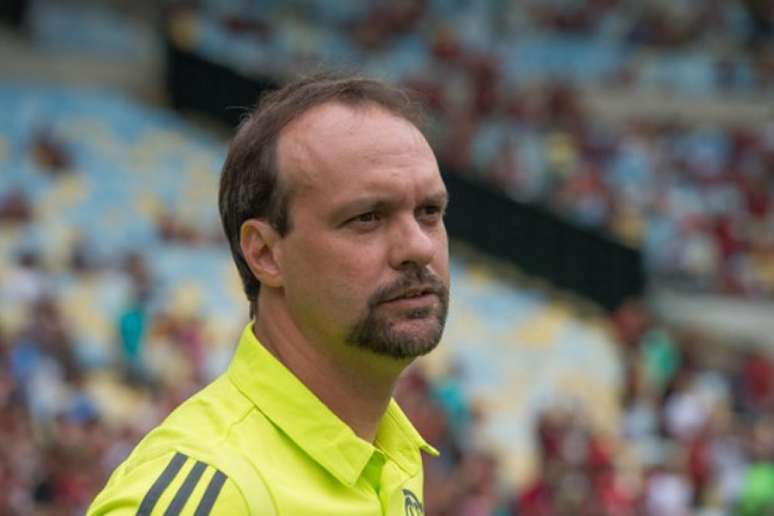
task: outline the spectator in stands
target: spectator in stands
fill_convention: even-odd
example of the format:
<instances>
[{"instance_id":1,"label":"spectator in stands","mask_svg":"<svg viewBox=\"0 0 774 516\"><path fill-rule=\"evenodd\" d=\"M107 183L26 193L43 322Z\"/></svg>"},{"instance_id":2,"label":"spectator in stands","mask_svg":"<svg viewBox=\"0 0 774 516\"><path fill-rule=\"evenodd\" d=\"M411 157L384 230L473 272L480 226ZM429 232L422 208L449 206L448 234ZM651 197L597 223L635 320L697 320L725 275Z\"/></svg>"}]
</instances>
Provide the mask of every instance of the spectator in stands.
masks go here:
<instances>
[{"instance_id":1,"label":"spectator in stands","mask_svg":"<svg viewBox=\"0 0 774 516\"><path fill-rule=\"evenodd\" d=\"M58 139L49 130L44 130L35 135L32 145L32 150L33 156L39 167L48 172L53 176L57 176L71 171L73 160L64 143Z\"/></svg>"},{"instance_id":2,"label":"spectator in stands","mask_svg":"<svg viewBox=\"0 0 774 516\"><path fill-rule=\"evenodd\" d=\"M29 222L32 218L32 208L26 196L22 191L14 190L0 197L0 222L21 223Z\"/></svg>"},{"instance_id":3,"label":"spectator in stands","mask_svg":"<svg viewBox=\"0 0 774 516\"><path fill-rule=\"evenodd\" d=\"M0 286L0 297L11 305L24 306L28 304L35 304L51 293L53 287L51 278L45 270L41 258L35 251L21 251L17 256L15 265L11 267Z\"/></svg>"},{"instance_id":4,"label":"spectator in stands","mask_svg":"<svg viewBox=\"0 0 774 516\"><path fill-rule=\"evenodd\" d=\"M774 411L774 361L764 352L760 350L752 350L747 353L742 365L740 377L741 383L741 399L742 407L749 413L765 413Z\"/></svg>"},{"instance_id":5,"label":"spectator in stands","mask_svg":"<svg viewBox=\"0 0 774 516\"><path fill-rule=\"evenodd\" d=\"M148 329L150 325L148 309L148 292L140 286L135 286L133 297L128 307L119 315L117 323L117 332L120 343L121 355L128 381L144 383L150 380L145 364L145 345Z\"/></svg>"},{"instance_id":6,"label":"spectator in stands","mask_svg":"<svg viewBox=\"0 0 774 516\"><path fill-rule=\"evenodd\" d=\"M774 510L774 419L768 414L755 422L751 434L751 447L752 463L746 474L740 500L739 510L743 516L762 514L766 514Z\"/></svg>"}]
</instances>

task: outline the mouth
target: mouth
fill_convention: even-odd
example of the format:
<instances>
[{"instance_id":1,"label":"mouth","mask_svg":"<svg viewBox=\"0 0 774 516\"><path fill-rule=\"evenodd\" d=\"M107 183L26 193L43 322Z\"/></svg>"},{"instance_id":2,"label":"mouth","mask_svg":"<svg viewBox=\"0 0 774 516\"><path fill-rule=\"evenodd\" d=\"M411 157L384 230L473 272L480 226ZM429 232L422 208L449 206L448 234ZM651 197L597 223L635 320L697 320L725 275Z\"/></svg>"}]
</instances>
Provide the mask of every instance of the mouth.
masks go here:
<instances>
[{"instance_id":1,"label":"mouth","mask_svg":"<svg viewBox=\"0 0 774 516\"><path fill-rule=\"evenodd\" d=\"M385 303L389 303L408 300L413 300L415 299L420 300L432 297L433 296L438 296L435 290L429 287L423 287L421 288L414 288L406 290L396 295L391 297L384 301Z\"/></svg>"},{"instance_id":2,"label":"mouth","mask_svg":"<svg viewBox=\"0 0 774 516\"><path fill-rule=\"evenodd\" d=\"M405 290L402 292L383 301L383 304L398 304L423 305L433 301L439 297L437 292L433 289L429 287L422 287Z\"/></svg>"}]
</instances>

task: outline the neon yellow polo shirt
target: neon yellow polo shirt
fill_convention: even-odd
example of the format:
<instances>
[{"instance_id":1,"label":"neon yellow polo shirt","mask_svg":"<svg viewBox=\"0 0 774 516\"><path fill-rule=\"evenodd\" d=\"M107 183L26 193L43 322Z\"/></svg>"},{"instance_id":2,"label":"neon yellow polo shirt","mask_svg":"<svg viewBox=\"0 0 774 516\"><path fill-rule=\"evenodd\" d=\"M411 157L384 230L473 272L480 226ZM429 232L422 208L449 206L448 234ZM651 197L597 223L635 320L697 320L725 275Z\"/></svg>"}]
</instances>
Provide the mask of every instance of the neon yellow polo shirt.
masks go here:
<instances>
[{"instance_id":1,"label":"neon yellow polo shirt","mask_svg":"<svg viewBox=\"0 0 774 516\"><path fill-rule=\"evenodd\" d=\"M393 399L379 426L374 444L360 438L257 341L250 324L244 330L234 357L225 373L170 414L167 419L144 438L125 461L114 471L105 487L89 508L88 515L116 514L165 515L282 515L295 516L318 515L417 515L423 513L423 477L421 451L437 454L421 437Z\"/></svg>"}]
</instances>

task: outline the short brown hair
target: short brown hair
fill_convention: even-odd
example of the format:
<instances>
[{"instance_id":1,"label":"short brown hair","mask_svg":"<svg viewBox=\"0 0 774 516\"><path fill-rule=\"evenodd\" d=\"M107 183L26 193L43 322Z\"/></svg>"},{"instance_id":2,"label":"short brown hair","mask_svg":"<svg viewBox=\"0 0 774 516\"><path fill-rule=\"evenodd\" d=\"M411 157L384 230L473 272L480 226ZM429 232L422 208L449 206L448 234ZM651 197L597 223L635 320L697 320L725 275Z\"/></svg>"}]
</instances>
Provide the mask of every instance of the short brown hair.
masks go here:
<instances>
[{"instance_id":1,"label":"short brown hair","mask_svg":"<svg viewBox=\"0 0 774 516\"><path fill-rule=\"evenodd\" d=\"M280 133L288 124L312 108L328 102L336 102L355 107L371 104L379 106L409 121L420 128L421 110L406 91L370 78L323 73L296 80L279 89L263 95L257 106L241 123L231 144L222 170L219 193L219 209L222 222L250 307L251 318L256 310L260 283L248 266L240 248L240 230L243 223L250 218L266 219L283 237L293 228L289 213L290 191L278 179L276 148Z\"/></svg>"}]
</instances>

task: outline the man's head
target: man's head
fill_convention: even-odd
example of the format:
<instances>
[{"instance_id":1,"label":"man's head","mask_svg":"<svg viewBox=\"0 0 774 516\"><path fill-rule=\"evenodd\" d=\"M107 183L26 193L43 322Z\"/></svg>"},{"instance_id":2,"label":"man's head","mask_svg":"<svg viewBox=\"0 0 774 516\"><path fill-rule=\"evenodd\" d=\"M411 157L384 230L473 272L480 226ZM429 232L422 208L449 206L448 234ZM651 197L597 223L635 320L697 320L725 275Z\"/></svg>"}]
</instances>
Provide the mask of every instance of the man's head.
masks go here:
<instances>
[{"instance_id":1,"label":"man's head","mask_svg":"<svg viewBox=\"0 0 774 516\"><path fill-rule=\"evenodd\" d=\"M448 245L442 217L446 204L446 192L432 151L416 125L417 111L404 93L379 82L361 78L335 78L318 76L296 82L264 98L255 112L241 125L224 165L219 198L221 218L253 312L260 296L280 303L303 335L312 340L345 342L389 356L406 359L427 352L439 342L448 303Z\"/></svg>"}]
</instances>

